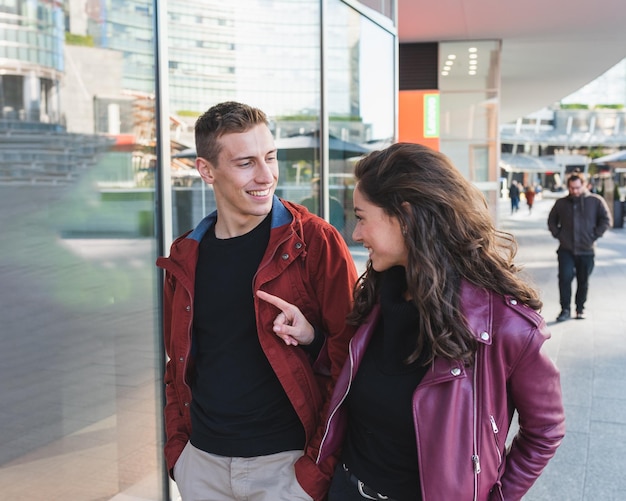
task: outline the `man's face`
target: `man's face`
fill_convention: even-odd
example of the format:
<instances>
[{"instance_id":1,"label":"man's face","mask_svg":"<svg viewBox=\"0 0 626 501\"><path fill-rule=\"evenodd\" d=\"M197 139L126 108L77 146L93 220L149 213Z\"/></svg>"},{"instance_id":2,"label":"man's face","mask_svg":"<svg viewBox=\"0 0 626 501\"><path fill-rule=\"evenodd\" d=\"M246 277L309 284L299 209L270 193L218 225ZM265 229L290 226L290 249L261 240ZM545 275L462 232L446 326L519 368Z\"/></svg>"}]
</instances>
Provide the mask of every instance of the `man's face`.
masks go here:
<instances>
[{"instance_id":1,"label":"man's face","mask_svg":"<svg viewBox=\"0 0 626 501\"><path fill-rule=\"evenodd\" d=\"M582 181L579 179L568 182L568 187L569 195L573 197L580 197L583 193L583 189L584 189Z\"/></svg>"},{"instance_id":2,"label":"man's face","mask_svg":"<svg viewBox=\"0 0 626 501\"><path fill-rule=\"evenodd\" d=\"M218 210L218 221L216 225L216 235L220 238L227 238L244 234L248 232L259 224L271 210L273 197L278 178L277 152L272 134L266 125L260 124L243 133L224 134L219 140L222 147L216 166L203 158L196 159L196 166L203 180L213 186Z\"/></svg>"}]
</instances>

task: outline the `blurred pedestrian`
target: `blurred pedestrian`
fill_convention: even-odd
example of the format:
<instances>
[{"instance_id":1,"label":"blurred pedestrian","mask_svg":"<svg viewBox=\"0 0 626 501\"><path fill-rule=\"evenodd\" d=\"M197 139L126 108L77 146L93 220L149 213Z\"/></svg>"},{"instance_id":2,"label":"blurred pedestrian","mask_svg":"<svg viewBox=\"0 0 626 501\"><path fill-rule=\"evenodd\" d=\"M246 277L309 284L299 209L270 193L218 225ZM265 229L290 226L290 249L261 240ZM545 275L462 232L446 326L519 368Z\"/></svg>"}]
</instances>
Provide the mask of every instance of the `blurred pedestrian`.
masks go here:
<instances>
[{"instance_id":1,"label":"blurred pedestrian","mask_svg":"<svg viewBox=\"0 0 626 501\"><path fill-rule=\"evenodd\" d=\"M520 189L517 181L512 179L511 185L509 189L509 196L511 204L511 214L517 212L519 208L520 196Z\"/></svg>"},{"instance_id":2,"label":"blurred pedestrian","mask_svg":"<svg viewBox=\"0 0 626 501\"><path fill-rule=\"evenodd\" d=\"M561 310L556 321L561 322L571 318L572 281L576 276L577 286L575 297L576 319L584 319L584 309L588 294L589 279L594 267L595 241L602 236L611 225L611 216L605 200L600 196L589 192L586 188L584 176L578 172L570 176L567 181L568 195L556 201L549 214L548 227L553 237L559 239L559 246L557 251L558 261L558 278Z\"/></svg>"},{"instance_id":3,"label":"blurred pedestrian","mask_svg":"<svg viewBox=\"0 0 626 501\"><path fill-rule=\"evenodd\" d=\"M344 208L340 201L335 196L329 196L329 206L330 214L329 219L331 224L339 231L343 230L345 223L345 213ZM299 203L307 208L311 212L314 214L319 214L320 202L320 182L319 178L314 178L311 182L311 194L300 201Z\"/></svg>"},{"instance_id":4,"label":"blurred pedestrian","mask_svg":"<svg viewBox=\"0 0 626 501\"><path fill-rule=\"evenodd\" d=\"M529 211L529 214L531 214L536 192L535 191L534 187L532 185L528 185L525 190L525 196Z\"/></svg>"}]
</instances>

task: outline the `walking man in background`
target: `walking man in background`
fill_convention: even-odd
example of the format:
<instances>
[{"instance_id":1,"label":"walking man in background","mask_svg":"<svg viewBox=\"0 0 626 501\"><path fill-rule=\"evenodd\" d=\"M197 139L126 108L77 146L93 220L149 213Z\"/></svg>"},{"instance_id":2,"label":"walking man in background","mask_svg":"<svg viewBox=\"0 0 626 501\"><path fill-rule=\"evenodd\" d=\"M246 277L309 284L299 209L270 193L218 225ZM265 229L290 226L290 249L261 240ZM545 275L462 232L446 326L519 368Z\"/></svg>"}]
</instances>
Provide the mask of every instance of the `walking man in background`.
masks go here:
<instances>
[{"instance_id":1,"label":"walking man in background","mask_svg":"<svg viewBox=\"0 0 626 501\"><path fill-rule=\"evenodd\" d=\"M584 306L587 299L589 277L594 267L594 255L595 241L602 236L611 225L611 217L606 203L602 197L588 192L586 188L583 175L579 173L574 173L567 179L568 195L557 200L549 213L548 222L548 227L553 237L559 239L558 256L558 276L561 311L557 318L557 322L565 321L571 317L571 308L572 282L575 275L577 282L577 288L575 297L576 319L584 319Z\"/></svg>"},{"instance_id":2,"label":"walking man in background","mask_svg":"<svg viewBox=\"0 0 626 501\"><path fill-rule=\"evenodd\" d=\"M157 265L165 269L163 317L164 341L169 359L166 366L165 453L168 469L177 484L183 500L322 501L337 459L330 457L316 464L320 438L314 437L336 379L347 356L349 340L354 330L344 321L352 306L352 291L357 279L355 266L343 237L329 224L303 207L275 197L279 171L275 143L264 112L241 103L225 102L211 108L195 122L196 169L214 192L217 210L172 244L169 257L158 258ZM308 320L301 323L273 296L278 296L298 307Z\"/></svg>"}]
</instances>

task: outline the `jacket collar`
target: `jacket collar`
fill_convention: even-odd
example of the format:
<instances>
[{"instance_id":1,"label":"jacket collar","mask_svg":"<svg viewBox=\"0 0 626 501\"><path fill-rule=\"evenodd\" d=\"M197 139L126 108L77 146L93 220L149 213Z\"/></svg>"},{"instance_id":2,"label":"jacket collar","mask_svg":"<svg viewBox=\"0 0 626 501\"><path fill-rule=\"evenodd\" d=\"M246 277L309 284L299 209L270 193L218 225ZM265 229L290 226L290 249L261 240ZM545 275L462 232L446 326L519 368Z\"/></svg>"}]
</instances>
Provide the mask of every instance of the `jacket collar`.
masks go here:
<instances>
[{"instance_id":1,"label":"jacket collar","mask_svg":"<svg viewBox=\"0 0 626 501\"><path fill-rule=\"evenodd\" d=\"M478 343L489 345L492 343L493 321L493 305L494 295L487 290L473 284L466 280L462 280L460 294L460 306L468 327ZM367 344L375 328L378 319L381 313L379 304L376 304L358 330L363 331L364 344Z\"/></svg>"},{"instance_id":2,"label":"jacket collar","mask_svg":"<svg viewBox=\"0 0 626 501\"><path fill-rule=\"evenodd\" d=\"M274 194L272 205L272 216L271 227L272 229L291 223L293 217L291 213L277 196ZM214 225L217 218L217 209L215 211L206 216L196 227L195 229L188 234L186 238L195 240L200 242L208 230Z\"/></svg>"},{"instance_id":3,"label":"jacket collar","mask_svg":"<svg viewBox=\"0 0 626 501\"><path fill-rule=\"evenodd\" d=\"M472 284L466 280L462 280L460 294L461 308L469 329L479 343L490 345L492 343L493 321L493 295L485 289Z\"/></svg>"}]
</instances>

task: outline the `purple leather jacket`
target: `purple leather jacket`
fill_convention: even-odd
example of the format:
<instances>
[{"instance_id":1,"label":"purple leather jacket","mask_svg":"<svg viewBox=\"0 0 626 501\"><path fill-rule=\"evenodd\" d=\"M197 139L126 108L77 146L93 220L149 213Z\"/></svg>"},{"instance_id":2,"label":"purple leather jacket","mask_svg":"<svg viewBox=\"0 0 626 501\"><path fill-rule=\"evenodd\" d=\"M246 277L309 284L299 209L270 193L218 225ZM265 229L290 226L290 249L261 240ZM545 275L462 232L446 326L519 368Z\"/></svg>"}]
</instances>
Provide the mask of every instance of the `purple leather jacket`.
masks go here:
<instances>
[{"instance_id":1,"label":"purple leather jacket","mask_svg":"<svg viewBox=\"0 0 626 501\"><path fill-rule=\"evenodd\" d=\"M473 365L437 358L415 391L413 398L414 418L423 501L474 501L519 500L527 492L554 454L564 435L564 414L558 370L542 350L542 345L550 336L541 315L510 297L503 297L464 281L461 288L461 302L464 315L479 344ZM380 309L377 305L351 341L349 358L337 382L317 459L321 462L341 446L349 419L343 403L380 315ZM516 409L519 415L519 429L508 449L505 443L513 415Z\"/></svg>"}]
</instances>

